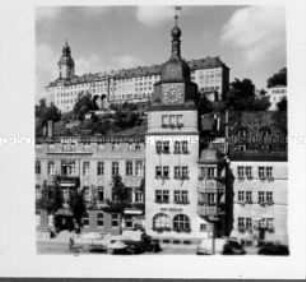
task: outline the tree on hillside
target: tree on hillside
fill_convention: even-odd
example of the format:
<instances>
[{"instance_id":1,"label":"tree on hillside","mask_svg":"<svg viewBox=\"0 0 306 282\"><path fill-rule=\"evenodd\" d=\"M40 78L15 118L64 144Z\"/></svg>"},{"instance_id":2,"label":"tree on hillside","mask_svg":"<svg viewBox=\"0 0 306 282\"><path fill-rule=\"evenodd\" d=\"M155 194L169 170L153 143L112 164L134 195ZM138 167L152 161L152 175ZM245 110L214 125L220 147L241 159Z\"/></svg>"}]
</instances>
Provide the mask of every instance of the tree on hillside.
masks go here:
<instances>
[{"instance_id":1,"label":"tree on hillside","mask_svg":"<svg viewBox=\"0 0 306 282\"><path fill-rule=\"evenodd\" d=\"M270 87L279 86L287 86L287 69L288 68L284 67L276 73L271 76L267 81L267 85L270 89Z\"/></svg>"},{"instance_id":2,"label":"tree on hillside","mask_svg":"<svg viewBox=\"0 0 306 282\"><path fill-rule=\"evenodd\" d=\"M92 95L89 93L82 93L84 92L80 93L77 101L74 106L73 111L74 114L76 118L80 120L84 120L85 115L89 112L97 109L94 103L93 102Z\"/></svg>"},{"instance_id":3,"label":"tree on hillside","mask_svg":"<svg viewBox=\"0 0 306 282\"><path fill-rule=\"evenodd\" d=\"M203 96L199 99L198 104L198 108L200 115L211 112L215 109L214 108L213 103L206 98L206 96Z\"/></svg>"},{"instance_id":4,"label":"tree on hillside","mask_svg":"<svg viewBox=\"0 0 306 282\"><path fill-rule=\"evenodd\" d=\"M250 79L246 79L240 80L236 78L230 85L230 89L225 99L225 108L235 111L262 111L267 110L270 105L268 98L264 96L258 97L255 94L255 86Z\"/></svg>"},{"instance_id":5,"label":"tree on hillside","mask_svg":"<svg viewBox=\"0 0 306 282\"><path fill-rule=\"evenodd\" d=\"M39 102L39 104L35 106L35 117L41 121L43 123L49 120L51 120L55 122L60 120L61 118L61 113L59 109L52 103L48 107L45 99L41 99Z\"/></svg>"}]
</instances>

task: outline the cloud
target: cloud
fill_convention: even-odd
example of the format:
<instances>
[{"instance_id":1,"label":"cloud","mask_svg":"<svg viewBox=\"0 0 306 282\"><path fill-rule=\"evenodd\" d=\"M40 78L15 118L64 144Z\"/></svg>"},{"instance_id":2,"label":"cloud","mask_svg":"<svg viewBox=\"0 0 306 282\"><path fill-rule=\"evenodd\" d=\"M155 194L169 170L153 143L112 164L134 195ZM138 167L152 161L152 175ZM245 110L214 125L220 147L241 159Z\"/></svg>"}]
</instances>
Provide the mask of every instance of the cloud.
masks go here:
<instances>
[{"instance_id":1,"label":"cloud","mask_svg":"<svg viewBox=\"0 0 306 282\"><path fill-rule=\"evenodd\" d=\"M152 27L157 26L172 19L173 19L174 14L173 7L169 6L170 7L164 6L140 6L142 7L137 7L136 14L137 20L142 23L148 26Z\"/></svg>"},{"instance_id":2,"label":"cloud","mask_svg":"<svg viewBox=\"0 0 306 282\"><path fill-rule=\"evenodd\" d=\"M46 93L44 88L48 83L50 81L54 79L58 76L57 63L58 58L59 60L58 54L55 53L49 45L42 43L37 46L36 53L36 95L37 100L41 98L46 96Z\"/></svg>"},{"instance_id":3,"label":"cloud","mask_svg":"<svg viewBox=\"0 0 306 282\"><path fill-rule=\"evenodd\" d=\"M277 53L281 52L285 49L281 47L285 46L285 18L284 9L279 7L259 6L254 7L248 7L237 10L223 27L221 37L221 41L230 45L236 48L239 48L246 60L250 63L261 62L271 54L277 55Z\"/></svg>"},{"instance_id":4,"label":"cloud","mask_svg":"<svg viewBox=\"0 0 306 282\"><path fill-rule=\"evenodd\" d=\"M112 60L111 65L112 65L114 69L125 68L129 68L143 65L144 63L142 60L134 56L130 55L122 55L117 57L116 57Z\"/></svg>"},{"instance_id":5,"label":"cloud","mask_svg":"<svg viewBox=\"0 0 306 282\"><path fill-rule=\"evenodd\" d=\"M100 57L95 54L93 54L88 57L80 57L75 59L76 73L76 74L80 75L86 73L92 73L101 71L103 67L103 62L102 62Z\"/></svg>"},{"instance_id":6,"label":"cloud","mask_svg":"<svg viewBox=\"0 0 306 282\"><path fill-rule=\"evenodd\" d=\"M59 16L61 12L61 8L59 7L38 7L36 11L36 17L37 21L46 20L54 20Z\"/></svg>"}]
</instances>

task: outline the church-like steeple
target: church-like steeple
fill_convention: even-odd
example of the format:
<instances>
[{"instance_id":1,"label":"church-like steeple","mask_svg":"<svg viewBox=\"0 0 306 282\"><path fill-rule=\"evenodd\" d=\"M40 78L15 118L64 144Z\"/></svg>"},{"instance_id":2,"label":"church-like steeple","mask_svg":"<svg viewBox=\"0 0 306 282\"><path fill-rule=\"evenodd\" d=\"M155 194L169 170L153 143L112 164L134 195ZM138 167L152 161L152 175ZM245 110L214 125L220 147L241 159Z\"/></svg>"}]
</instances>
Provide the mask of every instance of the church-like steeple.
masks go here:
<instances>
[{"instance_id":1,"label":"church-like steeple","mask_svg":"<svg viewBox=\"0 0 306 282\"><path fill-rule=\"evenodd\" d=\"M71 55L71 50L69 45L67 41L66 41L62 49L62 54L58 63L59 71L59 78L62 79L66 80L67 79L71 79L75 74L75 64L73 59Z\"/></svg>"},{"instance_id":2,"label":"church-like steeple","mask_svg":"<svg viewBox=\"0 0 306 282\"><path fill-rule=\"evenodd\" d=\"M174 18L175 20L175 25L172 30L171 32L172 38L172 49L171 56L173 57L180 58L181 56L181 48L180 44L181 44L180 38L181 36L181 30L178 25L178 19L179 17L178 12L180 9L180 7L176 7L175 9L176 13Z\"/></svg>"},{"instance_id":3,"label":"church-like steeple","mask_svg":"<svg viewBox=\"0 0 306 282\"><path fill-rule=\"evenodd\" d=\"M171 55L169 60L163 65L161 73L161 82L186 82L190 81L190 69L187 63L182 59L181 54L181 36L182 32L178 25L178 12L180 9L180 7L176 7L175 11L176 11L174 19L175 21L174 26L171 31L171 39L172 37L171 46Z\"/></svg>"}]
</instances>

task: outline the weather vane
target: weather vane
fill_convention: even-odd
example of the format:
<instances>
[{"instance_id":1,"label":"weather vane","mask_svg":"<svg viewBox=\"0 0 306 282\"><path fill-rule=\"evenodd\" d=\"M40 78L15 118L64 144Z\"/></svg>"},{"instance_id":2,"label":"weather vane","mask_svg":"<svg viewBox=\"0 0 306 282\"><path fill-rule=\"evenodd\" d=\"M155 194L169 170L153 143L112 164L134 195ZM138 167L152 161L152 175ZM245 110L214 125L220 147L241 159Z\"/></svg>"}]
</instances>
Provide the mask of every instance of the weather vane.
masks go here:
<instances>
[{"instance_id":1,"label":"weather vane","mask_svg":"<svg viewBox=\"0 0 306 282\"><path fill-rule=\"evenodd\" d=\"M175 25L179 24L178 23L178 19L180 14L180 12L182 9L182 7L180 6L175 6L175 16L174 17L175 21Z\"/></svg>"}]
</instances>

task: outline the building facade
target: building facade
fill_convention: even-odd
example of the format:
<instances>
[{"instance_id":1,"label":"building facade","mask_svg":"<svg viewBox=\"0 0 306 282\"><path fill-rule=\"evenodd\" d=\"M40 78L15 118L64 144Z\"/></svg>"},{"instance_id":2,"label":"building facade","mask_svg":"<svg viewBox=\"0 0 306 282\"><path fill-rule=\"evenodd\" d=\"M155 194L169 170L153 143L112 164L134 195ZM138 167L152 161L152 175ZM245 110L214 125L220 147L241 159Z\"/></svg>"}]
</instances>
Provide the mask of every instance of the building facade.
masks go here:
<instances>
[{"instance_id":1,"label":"building facade","mask_svg":"<svg viewBox=\"0 0 306 282\"><path fill-rule=\"evenodd\" d=\"M90 93L93 95L106 96L109 102L115 104L123 104L124 102L135 103L142 103L151 101L155 83L159 82L161 78L161 65L146 66L94 74L86 74L79 76L75 75L75 66L69 45L66 43L63 48L61 57L58 64L59 68L59 76L56 80L49 83L46 88L48 97L48 101L53 103L63 112L68 112L72 110L74 105L78 99L80 93ZM189 61L188 64L191 70L191 78L198 86L199 92L206 95L211 100L221 100L228 90L230 70L218 57L208 57L201 59Z\"/></svg>"},{"instance_id":2,"label":"building facade","mask_svg":"<svg viewBox=\"0 0 306 282\"><path fill-rule=\"evenodd\" d=\"M270 107L269 109L273 111L277 110L277 104L285 98L287 98L287 86L276 86L267 89L267 96L269 97L270 103Z\"/></svg>"},{"instance_id":3,"label":"building facade","mask_svg":"<svg viewBox=\"0 0 306 282\"><path fill-rule=\"evenodd\" d=\"M141 186L144 179L144 142L143 138L134 139L129 137L95 138L66 137L58 138L55 137L46 139L41 142L37 141L36 148L36 199L38 202L42 197L43 190L47 187L58 187L64 195L63 209L69 210L64 201L69 202L70 193L77 189L83 191L84 198L87 208L87 213L83 219L83 225L86 230L94 230L118 232L120 227L129 228L133 228L136 223L140 224L143 220L144 202L144 192ZM128 190L129 196L129 204L124 212L124 218L123 225L119 227L119 221L118 214L104 211L106 207L112 202L113 177L118 175L122 176L122 181Z\"/></svg>"},{"instance_id":4,"label":"building facade","mask_svg":"<svg viewBox=\"0 0 306 282\"><path fill-rule=\"evenodd\" d=\"M250 157L242 159L237 158L231 162L231 168L235 176L234 193L234 220L233 231L237 236L246 240L254 240L279 241L288 245L287 223L288 199L288 191L287 187L288 179L288 174L287 163L285 159L280 158L268 161L266 157L259 160L255 160Z\"/></svg>"}]
</instances>

